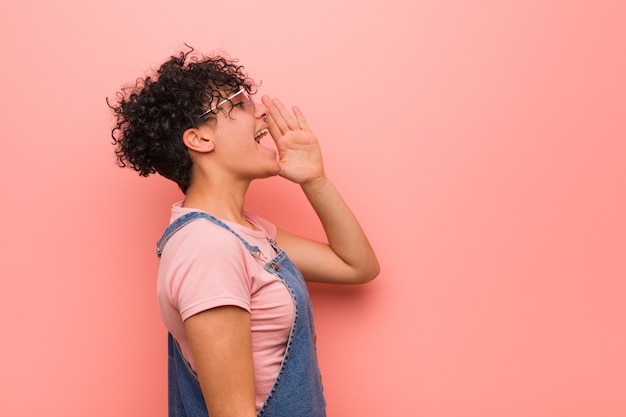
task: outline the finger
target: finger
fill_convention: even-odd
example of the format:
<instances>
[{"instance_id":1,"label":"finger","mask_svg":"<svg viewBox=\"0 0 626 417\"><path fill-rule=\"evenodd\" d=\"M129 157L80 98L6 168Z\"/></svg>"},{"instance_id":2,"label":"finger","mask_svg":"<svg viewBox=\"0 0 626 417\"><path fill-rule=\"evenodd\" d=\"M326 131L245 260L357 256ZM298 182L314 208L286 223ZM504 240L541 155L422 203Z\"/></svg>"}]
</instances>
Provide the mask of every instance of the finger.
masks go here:
<instances>
[{"instance_id":1,"label":"finger","mask_svg":"<svg viewBox=\"0 0 626 417\"><path fill-rule=\"evenodd\" d=\"M305 118L301 110L296 106L293 106L293 111L296 117L299 127L303 130L311 131L310 130L308 123Z\"/></svg>"},{"instance_id":2,"label":"finger","mask_svg":"<svg viewBox=\"0 0 626 417\"><path fill-rule=\"evenodd\" d=\"M281 149L279 144L284 136L284 134L280 130L276 123L269 112L265 120L271 138L276 145L277 149Z\"/></svg>"},{"instance_id":3,"label":"finger","mask_svg":"<svg viewBox=\"0 0 626 417\"><path fill-rule=\"evenodd\" d=\"M290 130L298 129L298 122L296 119L282 103L280 100L276 98L272 100L278 109L281 116L282 116Z\"/></svg>"},{"instance_id":4,"label":"finger","mask_svg":"<svg viewBox=\"0 0 626 417\"><path fill-rule=\"evenodd\" d=\"M265 95L260 98L265 107L267 111L265 120L268 125L268 129L273 138L277 138L283 135L281 129L276 120L275 116L280 114L277 110L273 105L270 96Z\"/></svg>"},{"instance_id":5,"label":"finger","mask_svg":"<svg viewBox=\"0 0 626 417\"><path fill-rule=\"evenodd\" d=\"M262 102L265 106L268 112L268 119L270 119L277 134L283 135L289 130L289 126L282 116L273 99L268 96L262 96ZM270 129L270 133L272 133L272 129Z\"/></svg>"},{"instance_id":6,"label":"finger","mask_svg":"<svg viewBox=\"0 0 626 417\"><path fill-rule=\"evenodd\" d=\"M278 125L284 133L288 130L294 130L298 129L298 122L296 119L282 103L278 98L272 98L267 105L271 113Z\"/></svg>"}]
</instances>

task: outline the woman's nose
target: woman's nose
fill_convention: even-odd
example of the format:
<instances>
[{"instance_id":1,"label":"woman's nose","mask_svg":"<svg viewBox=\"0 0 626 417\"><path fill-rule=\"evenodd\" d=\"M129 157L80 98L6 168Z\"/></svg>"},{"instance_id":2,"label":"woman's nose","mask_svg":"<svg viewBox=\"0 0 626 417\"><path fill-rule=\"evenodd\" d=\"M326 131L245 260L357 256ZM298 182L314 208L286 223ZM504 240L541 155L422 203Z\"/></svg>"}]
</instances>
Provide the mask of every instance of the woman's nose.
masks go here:
<instances>
[{"instance_id":1,"label":"woman's nose","mask_svg":"<svg viewBox=\"0 0 626 417\"><path fill-rule=\"evenodd\" d=\"M263 103L261 102L256 102L255 100L254 104L255 112L254 114L256 118L265 118L267 115L267 109Z\"/></svg>"}]
</instances>

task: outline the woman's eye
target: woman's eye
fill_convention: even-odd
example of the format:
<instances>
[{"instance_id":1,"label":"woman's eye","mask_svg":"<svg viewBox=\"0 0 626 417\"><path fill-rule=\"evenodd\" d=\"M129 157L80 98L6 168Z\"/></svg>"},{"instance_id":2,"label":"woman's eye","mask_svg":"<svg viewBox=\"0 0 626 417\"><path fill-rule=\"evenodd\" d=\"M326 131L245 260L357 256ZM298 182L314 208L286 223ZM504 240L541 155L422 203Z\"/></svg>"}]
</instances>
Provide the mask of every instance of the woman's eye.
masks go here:
<instances>
[{"instance_id":1,"label":"woman's eye","mask_svg":"<svg viewBox=\"0 0 626 417\"><path fill-rule=\"evenodd\" d=\"M244 106L244 102L242 101L237 101L235 102L231 102L233 107L242 107Z\"/></svg>"}]
</instances>

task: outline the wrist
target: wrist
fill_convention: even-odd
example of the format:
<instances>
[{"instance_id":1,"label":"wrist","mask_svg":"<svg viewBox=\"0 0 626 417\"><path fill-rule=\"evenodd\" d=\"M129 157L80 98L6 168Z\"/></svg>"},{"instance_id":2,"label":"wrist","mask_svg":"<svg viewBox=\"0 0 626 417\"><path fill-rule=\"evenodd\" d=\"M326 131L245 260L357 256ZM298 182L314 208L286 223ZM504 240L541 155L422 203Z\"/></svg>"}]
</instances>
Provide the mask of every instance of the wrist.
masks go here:
<instances>
[{"instance_id":1,"label":"wrist","mask_svg":"<svg viewBox=\"0 0 626 417\"><path fill-rule=\"evenodd\" d=\"M330 183L329 179L323 174L306 181L301 183L300 185L305 193L316 193L320 192L327 187Z\"/></svg>"}]
</instances>

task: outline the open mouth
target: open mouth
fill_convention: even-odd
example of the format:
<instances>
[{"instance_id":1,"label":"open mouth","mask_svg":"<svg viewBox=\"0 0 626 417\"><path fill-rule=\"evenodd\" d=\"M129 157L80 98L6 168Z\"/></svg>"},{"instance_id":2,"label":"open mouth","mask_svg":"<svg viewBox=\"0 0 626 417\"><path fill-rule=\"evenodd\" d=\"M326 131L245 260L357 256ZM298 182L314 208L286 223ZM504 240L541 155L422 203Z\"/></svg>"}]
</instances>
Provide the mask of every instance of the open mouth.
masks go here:
<instances>
[{"instance_id":1,"label":"open mouth","mask_svg":"<svg viewBox=\"0 0 626 417\"><path fill-rule=\"evenodd\" d=\"M262 139L265 135L269 134L269 130L267 128L261 130L255 134L254 138L257 143L260 143L261 137Z\"/></svg>"}]
</instances>

